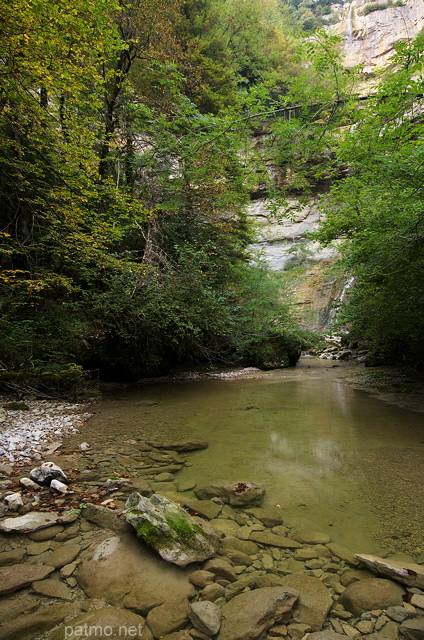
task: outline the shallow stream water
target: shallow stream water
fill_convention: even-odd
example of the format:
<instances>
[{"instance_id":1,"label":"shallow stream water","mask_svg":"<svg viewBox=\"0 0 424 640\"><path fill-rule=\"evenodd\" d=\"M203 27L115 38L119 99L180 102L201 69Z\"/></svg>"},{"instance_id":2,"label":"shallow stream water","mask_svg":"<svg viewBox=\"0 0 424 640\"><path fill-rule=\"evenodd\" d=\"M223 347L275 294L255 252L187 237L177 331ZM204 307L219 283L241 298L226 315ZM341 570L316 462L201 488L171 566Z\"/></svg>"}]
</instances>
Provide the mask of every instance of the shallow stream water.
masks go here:
<instances>
[{"instance_id":1,"label":"shallow stream water","mask_svg":"<svg viewBox=\"0 0 424 640\"><path fill-rule=\"evenodd\" d=\"M209 441L209 448L189 454L190 465L177 474L177 481L195 480L198 486L217 480L254 481L266 487L265 506L280 508L286 524L328 532L335 541L350 547L356 552L373 553L385 547L419 554L423 520L424 420L422 414L396 407L347 386L339 376L340 370L316 361L303 360L296 368L257 373L245 378L212 378L182 382L161 382L109 390L97 407L97 413L84 427L84 438L98 441L128 438L162 440L194 438Z\"/></svg>"}]
</instances>

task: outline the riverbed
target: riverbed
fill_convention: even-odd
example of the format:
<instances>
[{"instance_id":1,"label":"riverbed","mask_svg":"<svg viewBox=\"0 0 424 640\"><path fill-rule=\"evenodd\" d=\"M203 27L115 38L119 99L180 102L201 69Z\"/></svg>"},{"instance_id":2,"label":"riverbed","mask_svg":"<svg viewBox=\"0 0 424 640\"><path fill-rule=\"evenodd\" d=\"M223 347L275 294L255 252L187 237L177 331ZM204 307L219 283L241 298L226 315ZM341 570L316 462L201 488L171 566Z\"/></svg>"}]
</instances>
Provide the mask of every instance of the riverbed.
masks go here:
<instances>
[{"instance_id":1,"label":"riverbed","mask_svg":"<svg viewBox=\"0 0 424 640\"><path fill-rule=\"evenodd\" d=\"M328 531L334 540L359 552L372 553L387 549L408 552L417 557L422 550L424 451L424 422L422 414L392 405L346 384L347 377L362 370L349 363L324 362L316 358L302 358L297 367L267 372L247 371L240 375L212 373L188 379L163 380L105 390L101 401L91 409L96 413L83 427L81 436L97 448L127 439L158 441L196 438L209 441L209 448L191 454L190 463L176 477L178 483L195 483L199 486L215 480L255 481L266 488L265 506L278 506L286 523L296 527Z\"/></svg>"}]
</instances>

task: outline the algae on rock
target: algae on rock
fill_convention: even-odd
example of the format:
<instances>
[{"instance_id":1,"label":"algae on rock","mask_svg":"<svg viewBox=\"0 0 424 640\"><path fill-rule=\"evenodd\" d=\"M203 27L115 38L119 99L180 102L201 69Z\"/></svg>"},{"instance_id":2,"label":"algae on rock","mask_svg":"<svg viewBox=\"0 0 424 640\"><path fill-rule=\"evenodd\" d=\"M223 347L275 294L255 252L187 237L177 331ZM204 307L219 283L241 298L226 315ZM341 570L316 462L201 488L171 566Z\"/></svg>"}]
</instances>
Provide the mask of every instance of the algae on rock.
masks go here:
<instances>
[{"instance_id":1,"label":"algae on rock","mask_svg":"<svg viewBox=\"0 0 424 640\"><path fill-rule=\"evenodd\" d=\"M179 566L185 566L190 563L202 561L215 555L216 550L212 541L200 525L196 523L184 509L174 502L165 497L155 493L150 499L142 496L138 493L134 493L127 500L124 514L126 519L135 529L138 536L159 553L162 558Z\"/></svg>"}]
</instances>

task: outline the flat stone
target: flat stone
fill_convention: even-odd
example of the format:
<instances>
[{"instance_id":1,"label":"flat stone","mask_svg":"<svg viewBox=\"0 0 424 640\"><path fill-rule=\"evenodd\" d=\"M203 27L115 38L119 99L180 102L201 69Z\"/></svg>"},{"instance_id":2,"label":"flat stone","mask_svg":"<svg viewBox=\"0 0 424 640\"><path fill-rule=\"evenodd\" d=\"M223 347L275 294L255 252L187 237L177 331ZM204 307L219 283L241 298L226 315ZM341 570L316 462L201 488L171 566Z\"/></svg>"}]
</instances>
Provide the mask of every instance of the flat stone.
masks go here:
<instances>
[{"instance_id":1,"label":"flat stone","mask_svg":"<svg viewBox=\"0 0 424 640\"><path fill-rule=\"evenodd\" d=\"M163 560L143 543L132 535L121 537L115 537L111 538L96 546L90 558L84 559L74 574L79 584L89 598L103 598L112 605L123 608L129 608L143 615L151 609L179 596L187 598L194 596L195 590L187 578L193 570L180 568Z\"/></svg>"},{"instance_id":2,"label":"flat stone","mask_svg":"<svg viewBox=\"0 0 424 640\"><path fill-rule=\"evenodd\" d=\"M165 494L174 501L182 505L201 516L210 520L215 519L220 513L222 509L222 505L217 504L210 500L199 500L195 498L175 493L172 496L168 493Z\"/></svg>"},{"instance_id":3,"label":"flat stone","mask_svg":"<svg viewBox=\"0 0 424 640\"><path fill-rule=\"evenodd\" d=\"M308 634L308 640L346 640L346 635L337 633L333 631L329 630L322 630L324 631L316 632Z\"/></svg>"},{"instance_id":4,"label":"flat stone","mask_svg":"<svg viewBox=\"0 0 424 640\"><path fill-rule=\"evenodd\" d=\"M41 606L40 599L36 594L32 593L26 589L19 592L14 593L12 597L8 596L0 599L0 619L4 625L8 621L14 620L24 615L32 613Z\"/></svg>"},{"instance_id":5,"label":"flat stone","mask_svg":"<svg viewBox=\"0 0 424 640\"><path fill-rule=\"evenodd\" d=\"M410 604L421 609L424 609L424 594L413 594L411 597Z\"/></svg>"},{"instance_id":6,"label":"flat stone","mask_svg":"<svg viewBox=\"0 0 424 640\"><path fill-rule=\"evenodd\" d=\"M26 554L25 549L15 549L0 553L0 567L21 563L19 562L24 558Z\"/></svg>"},{"instance_id":7,"label":"flat stone","mask_svg":"<svg viewBox=\"0 0 424 640\"><path fill-rule=\"evenodd\" d=\"M2 626L0 630L0 640L31 640L37 638L63 621L66 617L80 610L78 603L62 603L59 605L54 605L40 609L34 613L20 616ZM61 637L65 638L65 634ZM69 640L69 635L66 640Z\"/></svg>"},{"instance_id":8,"label":"flat stone","mask_svg":"<svg viewBox=\"0 0 424 640\"><path fill-rule=\"evenodd\" d=\"M373 578L362 580L349 585L339 599L339 603L342 604L345 609L358 616L367 611L371 611L377 609L386 609L390 606L398 605L402 604L402 598L406 591L402 586L392 581L378 578Z\"/></svg>"},{"instance_id":9,"label":"flat stone","mask_svg":"<svg viewBox=\"0 0 424 640\"><path fill-rule=\"evenodd\" d=\"M47 566L22 564L18 564L7 567L0 568L0 595L3 595L14 592L25 587L38 580L42 580L52 573L54 570L54 566Z\"/></svg>"},{"instance_id":10,"label":"flat stone","mask_svg":"<svg viewBox=\"0 0 424 640\"><path fill-rule=\"evenodd\" d=\"M165 472L163 473L161 473L155 476L154 479L157 482L171 482L175 479L173 474Z\"/></svg>"},{"instance_id":11,"label":"flat stone","mask_svg":"<svg viewBox=\"0 0 424 640\"><path fill-rule=\"evenodd\" d=\"M225 599L229 600L246 589L254 585L259 577L262 577L263 573L259 571L255 571L247 574L242 575L239 579L232 583L228 584L225 588Z\"/></svg>"},{"instance_id":12,"label":"flat stone","mask_svg":"<svg viewBox=\"0 0 424 640\"><path fill-rule=\"evenodd\" d=\"M294 590L287 590L281 587L263 588L245 592L235 596L226 604L222 607L221 611L223 618L220 631L218 635L218 640L257 640L263 633L277 622L284 622L290 617L292 609L298 598L298 593Z\"/></svg>"},{"instance_id":13,"label":"flat stone","mask_svg":"<svg viewBox=\"0 0 424 640\"><path fill-rule=\"evenodd\" d=\"M250 508L245 511L263 523L267 527L272 527L282 525L283 519L280 512L271 509L259 508Z\"/></svg>"},{"instance_id":14,"label":"flat stone","mask_svg":"<svg viewBox=\"0 0 424 640\"><path fill-rule=\"evenodd\" d=\"M214 573L204 570L197 570L190 574L189 579L192 584L202 589L213 582L215 577Z\"/></svg>"},{"instance_id":15,"label":"flat stone","mask_svg":"<svg viewBox=\"0 0 424 640\"><path fill-rule=\"evenodd\" d=\"M0 524L0 531L8 533L14 532L19 533L28 533L45 528L57 523L66 523L74 521L79 516L79 512L69 511L61 515L57 512L43 512L30 512L22 516L4 519Z\"/></svg>"},{"instance_id":16,"label":"flat stone","mask_svg":"<svg viewBox=\"0 0 424 640\"><path fill-rule=\"evenodd\" d=\"M195 488L196 486L196 482L187 480L188 481L180 481L177 483L177 487L178 491L183 492L191 490Z\"/></svg>"},{"instance_id":17,"label":"flat stone","mask_svg":"<svg viewBox=\"0 0 424 640\"><path fill-rule=\"evenodd\" d=\"M81 550L81 546L72 544L62 545L62 546L55 550L48 556L46 560L49 565L56 568L60 568L72 562L77 556Z\"/></svg>"},{"instance_id":18,"label":"flat stone","mask_svg":"<svg viewBox=\"0 0 424 640\"><path fill-rule=\"evenodd\" d=\"M283 576L276 574L271 573L267 573L266 575L260 577L255 580L255 584L256 588L271 587L281 586L283 584L284 580Z\"/></svg>"},{"instance_id":19,"label":"flat stone","mask_svg":"<svg viewBox=\"0 0 424 640\"><path fill-rule=\"evenodd\" d=\"M231 582L235 581L237 577L234 568L234 566L230 563L220 558L214 558L207 561L203 566L204 570L213 573L217 577L221 577Z\"/></svg>"},{"instance_id":20,"label":"flat stone","mask_svg":"<svg viewBox=\"0 0 424 640\"><path fill-rule=\"evenodd\" d=\"M262 503L265 492L264 488L256 483L248 482L239 482L221 483L211 483L203 487L195 489L194 494L200 499L210 499L214 497L220 498L227 504L235 506L258 505Z\"/></svg>"},{"instance_id":21,"label":"flat stone","mask_svg":"<svg viewBox=\"0 0 424 640\"><path fill-rule=\"evenodd\" d=\"M200 602L195 602L190 604L189 611L189 618L195 628L208 636L212 636L219 632L221 624L221 611L217 605L209 601L202 601Z\"/></svg>"},{"instance_id":22,"label":"flat stone","mask_svg":"<svg viewBox=\"0 0 424 640\"><path fill-rule=\"evenodd\" d=\"M253 562L252 558L248 555L242 552L236 550L228 549L221 550L221 554L228 558L232 562L233 562L236 567L247 567L252 566Z\"/></svg>"},{"instance_id":23,"label":"flat stone","mask_svg":"<svg viewBox=\"0 0 424 640\"><path fill-rule=\"evenodd\" d=\"M60 576L64 578L69 578L74 572L78 565L78 563L74 562L73 562L63 566L60 570Z\"/></svg>"},{"instance_id":24,"label":"flat stone","mask_svg":"<svg viewBox=\"0 0 424 640\"><path fill-rule=\"evenodd\" d=\"M402 635L408 640L424 640L424 617L407 620L400 625L399 630Z\"/></svg>"},{"instance_id":25,"label":"flat stone","mask_svg":"<svg viewBox=\"0 0 424 640\"><path fill-rule=\"evenodd\" d=\"M82 516L87 520L94 523L103 528L108 529L118 534L122 534L129 533L132 529L123 517L118 516L117 512L103 506L87 503L85 507L82 511Z\"/></svg>"},{"instance_id":26,"label":"flat stone","mask_svg":"<svg viewBox=\"0 0 424 640\"><path fill-rule=\"evenodd\" d=\"M324 533L310 530L298 530L298 531L291 533L291 537L295 540L303 544L308 544L313 545L320 544L324 545L330 543L331 539L329 535Z\"/></svg>"},{"instance_id":27,"label":"flat stone","mask_svg":"<svg viewBox=\"0 0 424 640\"><path fill-rule=\"evenodd\" d=\"M213 602L224 595L226 589L222 585L215 583L206 585L201 592L201 597L203 601L207 600Z\"/></svg>"},{"instance_id":28,"label":"flat stone","mask_svg":"<svg viewBox=\"0 0 424 640\"><path fill-rule=\"evenodd\" d=\"M220 532L223 536L230 537L237 537L240 527L234 520L225 518L214 518L211 522L215 529Z\"/></svg>"},{"instance_id":29,"label":"flat stone","mask_svg":"<svg viewBox=\"0 0 424 640\"><path fill-rule=\"evenodd\" d=\"M37 593L51 597L66 600L72 600L73 596L71 590L62 582L58 580L50 579L38 581L32 583L32 589Z\"/></svg>"},{"instance_id":30,"label":"flat stone","mask_svg":"<svg viewBox=\"0 0 424 640\"><path fill-rule=\"evenodd\" d=\"M311 627L308 625L300 623L292 623L287 626L288 634L292 640L301 640L307 633L311 631Z\"/></svg>"},{"instance_id":31,"label":"flat stone","mask_svg":"<svg viewBox=\"0 0 424 640\"><path fill-rule=\"evenodd\" d=\"M256 543L250 540L243 540L232 536L228 536L222 540L221 545L221 549L230 549L238 551L248 555L254 555L258 553L259 549Z\"/></svg>"},{"instance_id":32,"label":"flat stone","mask_svg":"<svg viewBox=\"0 0 424 640\"><path fill-rule=\"evenodd\" d=\"M27 551L28 555L34 556L35 555L40 555L40 554L50 550L51 549L51 545L50 541L43 541L41 542L33 542L27 546Z\"/></svg>"},{"instance_id":33,"label":"flat stone","mask_svg":"<svg viewBox=\"0 0 424 640\"><path fill-rule=\"evenodd\" d=\"M65 542L79 535L80 531L80 529L79 524L77 524L72 526L66 527L64 531L56 535L56 541L61 542Z\"/></svg>"},{"instance_id":34,"label":"flat stone","mask_svg":"<svg viewBox=\"0 0 424 640\"><path fill-rule=\"evenodd\" d=\"M64 531L64 527L61 525L54 525L46 528L35 531L29 534L28 538L33 541L47 541L52 539L56 537L56 536Z\"/></svg>"},{"instance_id":35,"label":"flat stone","mask_svg":"<svg viewBox=\"0 0 424 640\"><path fill-rule=\"evenodd\" d=\"M146 624L144 618L130 611L112 607L108 607L93 610L66 621L66 625L62 626L52 634L50 640L75 640L87 637L91 637L97 640L106 640L122 638L135 638L135 640L153 640L153 636ZM84 630L94 632L90 635L84 636Z\"/></svg>"},{"instance_id":36,"label":"flat stone","mask_svg":"<svg viewBox=\"0 0 424 640\"><path fill-rule=\"evenodd\" d=\"M254 531L250 536L249 540L262 544L269 545L282 548L287 548L296 549L302 546L300 543L295 541L290 538L283 536L277 535L268 531L260 531L258 532Z\"/></svg>"},{"instance_id":37,"label":"flat stone","mask_svg":"<svg viewBox=\"0 0 424 640\"><path fill-rule=\"evenodd\" d=\"M359 631L363 634L369 634L373 632L374 628L374 623L370 620L361 620L357 625L356 623L356 628Z\"/></svg>"},{"instance_id":38,"label":"flat stone","mask_svg":"<svg viewBox=\"0 0 424 640\"><path fill-rule=\"evenodd\" d=\"M190 451L204 449L208 447L208 442L199 440L193 440L171 441L167 441L163 442L161 448L165 449L169 449L175 451Z\"/></svg>"},{"instance_id":39,"label":"flat stone","mask_svg":"<svg viewBox=\"0 0 424 640\"><path fill-rule=\"evenodd\" d=\"M384 559L377 556L356 554L354 558L364 564L377 574L386 576L411 587L416 587L420 589L424 589L424 566L400 560Z\"/></svg>"},{"instance_id":40,"label":"flat stone","mask_svg":"<svg viewBox=\"0 0 424 640\"><path fill-rule=\"evenodd\" d=\"M285 576L281 586L296 590L299 594L299 600L297 606L299 610L298 621L304 624L308 624L314 632L322 629L323 624L330 609L333 605L333 600L330 593L318 578L299 573Z\"/></svg>"},{"instance_id":41,"label":"flat stone","mask_svg":"<svg viewBox=\"0 0 424 640\"><path fill-rule=\"evenodd\" d=\"M333 555L337 557L345 562L354 566L357 566L359 563L358 559L353 554L350 549L341 545L334 543L330 543L326 545Z\"/></svg>"},{"instance_id":42,"label":"flat stone","mask_svg":"<svg viewBox=\"0 0 424 640\"><path fill-rule=\"evenodd\" d=\"M407 619L412 616L410 612L406 610L404 606L392 606L387 608L386 615L393 620L400 623L404 622Z\"/></svg>"},{"instance_id":43,"label":"flat stone","mask_svg":"<svg viewBox=\"0 0 424 640\"><path fill-rule=\"evenodd\" d=\"M354 582L365 579L373 578L376 576L368 570L352 570L346 572L342 574L341 579L341 584L346 587Z\"/></svg>"},{"instance_id":44,"label":"flat stone","mask_svg":"<svg viewBox=\"0 0 424 640\"><path fill-rule=\"evenodd\" d=\"M182 596L175 598L171 598L164 604L156 607L149 611L146 620L149 627L155 638L160 638L167 634L180 630L187 625L188 619L189 606L186 598Z\"/></svg>"}]
</instances>

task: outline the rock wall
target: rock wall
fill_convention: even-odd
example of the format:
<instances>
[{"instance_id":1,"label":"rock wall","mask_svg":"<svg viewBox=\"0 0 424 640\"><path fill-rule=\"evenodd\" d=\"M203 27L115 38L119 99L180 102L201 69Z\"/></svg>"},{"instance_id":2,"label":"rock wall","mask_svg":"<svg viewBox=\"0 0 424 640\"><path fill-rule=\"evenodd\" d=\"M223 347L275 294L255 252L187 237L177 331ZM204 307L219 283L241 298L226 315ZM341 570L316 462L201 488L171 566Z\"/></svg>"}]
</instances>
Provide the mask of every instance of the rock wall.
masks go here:
<instances>
[{"instance_id":1,"label":"rock wall","mask_svg":"<svg viewBox=\"0 0 424 640\"><path fill-rule=\"evenodd\" d=\"M404 6L392 6L379 10L364 15L364 8L377 3L372 0L352 0L352 2L339 7L341 12L341 21L330 27L330 31L343 37L343 50L346 66L351 67L362 64L364 74L373 74L379 68L383 68L388 65L394 53L394 46L397 42L413 40L424 27L424 0L404 0ZM387 4L387 0L377 0L378 4Z\"/></svg>"}]
</instances>

